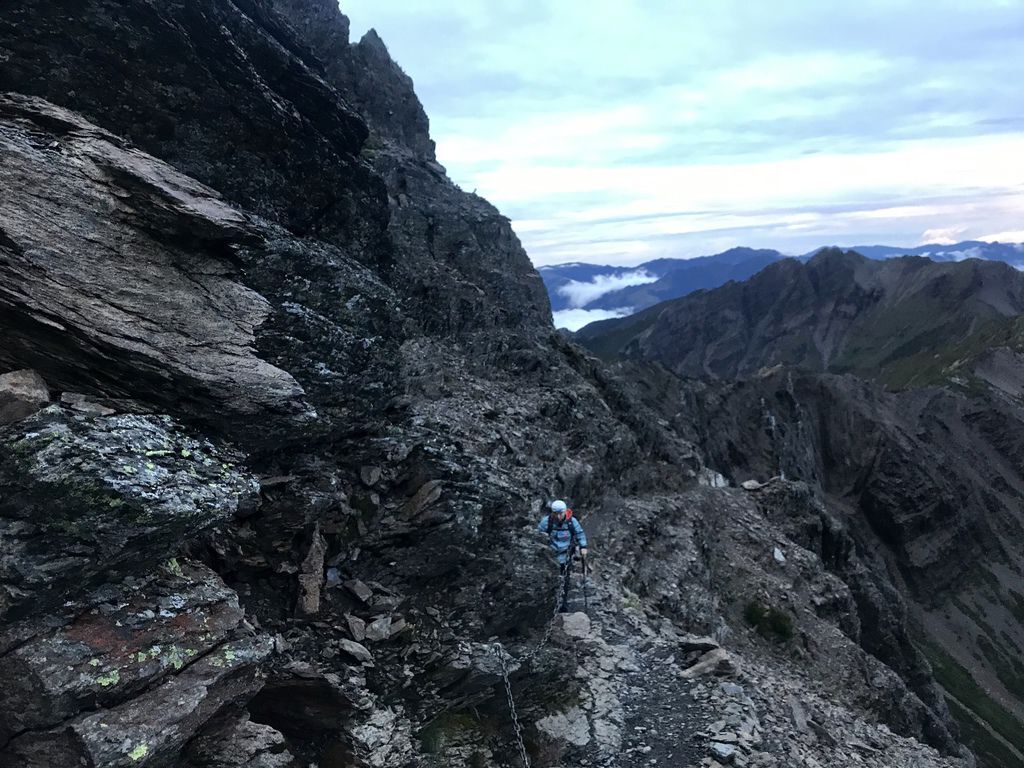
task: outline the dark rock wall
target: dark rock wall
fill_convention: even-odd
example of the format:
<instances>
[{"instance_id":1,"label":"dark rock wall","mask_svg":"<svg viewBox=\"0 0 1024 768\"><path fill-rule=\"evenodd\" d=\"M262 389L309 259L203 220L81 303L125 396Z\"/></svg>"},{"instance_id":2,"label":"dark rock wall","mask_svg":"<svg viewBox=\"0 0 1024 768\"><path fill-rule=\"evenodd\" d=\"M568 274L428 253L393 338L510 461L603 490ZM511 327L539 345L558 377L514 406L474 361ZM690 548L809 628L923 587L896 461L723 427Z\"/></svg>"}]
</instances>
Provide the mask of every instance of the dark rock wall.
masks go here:
<instances>
[{"instance_id":1,"label":"dark rock wall","mask_svg":"<svg viewBox=\"0 0 1024 768\"><path fill-rule=\"evenodd\" d=\"M5 66L0 74L0 89L41 96L69 108L224 194L228 199L301 235L324 235L354 248L353 255L374 265L384 256L381 236L387 220L380 181L356 158L368 134L365 124L342 103L336 94L301 57L307 52L266 2L121 2L107 1L39 3L14 1L5 7L0 26Z\"/></svg>"}]
</instances>

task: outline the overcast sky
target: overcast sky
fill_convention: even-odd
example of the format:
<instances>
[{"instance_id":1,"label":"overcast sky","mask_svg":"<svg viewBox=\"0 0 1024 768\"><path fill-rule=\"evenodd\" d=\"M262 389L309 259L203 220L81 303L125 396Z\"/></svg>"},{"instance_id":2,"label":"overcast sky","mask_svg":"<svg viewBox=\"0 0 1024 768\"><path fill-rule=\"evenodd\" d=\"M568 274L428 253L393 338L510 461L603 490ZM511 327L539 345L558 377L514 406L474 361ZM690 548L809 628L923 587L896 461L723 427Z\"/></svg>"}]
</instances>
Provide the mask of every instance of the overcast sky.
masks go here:
<instances>
[{"instance_id":1,"label":"overcast sky","mask_svg":"<svg viewBox=\"0 0 1024 768\"><path fill-rule=\"evenodd\" d=\"M801 253L823 244L912 245L968 239L1024 240L1024 0L772 0L341 0L355 38L376 27L395 58L413 78L428 113L440 160L457 183L488 198L509 217L536 265L572 261L633 264L655 257L708 255L738 244Z\"/></svg>"}]
</instances>

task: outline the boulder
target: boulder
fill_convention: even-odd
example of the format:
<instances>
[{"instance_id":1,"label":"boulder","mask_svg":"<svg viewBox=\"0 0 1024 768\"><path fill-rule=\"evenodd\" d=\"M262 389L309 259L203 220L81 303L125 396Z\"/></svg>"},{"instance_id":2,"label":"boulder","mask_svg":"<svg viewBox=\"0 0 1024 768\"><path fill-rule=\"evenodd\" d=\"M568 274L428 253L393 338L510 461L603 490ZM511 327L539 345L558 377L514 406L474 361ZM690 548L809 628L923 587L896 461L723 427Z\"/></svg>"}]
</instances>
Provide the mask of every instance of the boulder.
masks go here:
<instances>
[{"instance_id":1,"label":"boulder","mask_svg":"<svg viewBox=\"0 0 1024 768\"><path fill-rule=\"evenodd\" d=\"M224 644L156 687L118 706L82 715L49 731L27 733L14 739L5 748L5 765L16 765L25 768L51 768L55 766L93 765L115 767L177 765L179 752L211 718L228 705L243 705L263 685L258 672L259 664L271 653L272 643L269 639L243 639Z\"/></svg>"},{"instance_id":2,"label":"boulder","mask_svg":"<svg viewBox=\"0 0 1024 768\"><path fill-rule=\"evenodd\" d=\"M257 479L235 467L238 457L218 451L209 442L192 437L167 417L130 415L92 417L51 406L27 419L0 429L0 550L0 618L20 606L39 611L58 603L70 593L82 593L112 569L145 571L147 566L165 559L188 538L257 502Z\"/></svg>"},{"instance_id":3,"label":"boulder","mask_svg":"<svg viewBox=\"0 0 1024 768\"><path fill-rule=\"evenodd\" d=\"M252 722L247 714L229 716L205 729L203 733L191 742L188 748L189 764L194 768L289 768L295 764L294 758L287 749L284 736L269 725Z\"/></svg>"},{"instance_id":4,"label":"boulder","mask_svg":"<svg viewBox=\"0 0 1024 768\"><path fill-rule=\"evenodd\" d=\"M29 370L20 370L0 375L0 426L13 423L27 417L44 407L49 401L49 393L45 382L36 372Z\"/></svg>"},{"instance_id":5,"label":"boulder","mask_svg":"<svg viewBox=\"0 0 1024 768\"><path fill-rule=\"evenodd\" d=\"M685 679L693 679L708 674L730 674L735 671L728 653L723 648L717 648L704 654L695 664L681 672L680 676Z\"/></svg>"},{"instance_id":6,"label":"boulder","mask_svg":"<svg viewBox=\"0 0 1024 768\"><path fill-rule=\"evenodd\" d=\"M23 633L20 626L13 628L16 634L31 637L0 657L0 743L20 731L47 729L96 706L115 706L139 691L187 667L225 642L241 625L243 614L236 596L210 569L197 563L172 561L159 575L137 586L127 584L101 590L84 602L94 605L64 623L59 616L34 616Z\"/></svg>"}]
</instances>

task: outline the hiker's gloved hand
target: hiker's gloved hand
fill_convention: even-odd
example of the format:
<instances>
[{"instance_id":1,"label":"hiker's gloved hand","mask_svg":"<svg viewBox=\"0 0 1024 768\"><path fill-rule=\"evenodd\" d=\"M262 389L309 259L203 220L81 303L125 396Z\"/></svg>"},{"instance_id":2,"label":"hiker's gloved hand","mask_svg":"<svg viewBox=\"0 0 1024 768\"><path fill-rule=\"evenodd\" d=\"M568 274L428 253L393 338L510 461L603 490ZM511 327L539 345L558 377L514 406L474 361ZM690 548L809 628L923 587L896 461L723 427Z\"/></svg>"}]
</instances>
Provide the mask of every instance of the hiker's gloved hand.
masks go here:
<instances>
[{"instance_id":1,"label":"hiker's gloved hand","mask_svg":"<svg viewBox=\"0 0 1024 768\"><path fill-rule=\"evenodd\" d=\"M580 554L582 557L586 557L589 551L585 548L581 548L580 550Z\"/></svg>"}]
</instances>

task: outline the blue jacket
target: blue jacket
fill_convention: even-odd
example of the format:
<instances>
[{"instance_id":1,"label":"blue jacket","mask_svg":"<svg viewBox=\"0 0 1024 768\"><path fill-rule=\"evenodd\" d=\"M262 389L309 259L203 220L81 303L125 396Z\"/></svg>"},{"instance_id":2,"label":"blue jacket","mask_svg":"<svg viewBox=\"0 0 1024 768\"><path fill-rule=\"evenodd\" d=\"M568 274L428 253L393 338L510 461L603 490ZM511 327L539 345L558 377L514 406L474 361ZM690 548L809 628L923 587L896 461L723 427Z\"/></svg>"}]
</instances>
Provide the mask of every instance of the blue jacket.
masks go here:
<instances>
[{"instance_id":1,"label":"blue jacket","mask_svg":"<svg viewBox=\"0 0 1024 768\"><path fill-rule=\"evenodd\" d=\"M555 553L559 563L564 564L568 557L568 551L574 535L579 548L587 548L587 538L582 526L575 517L560 521L552 521L552 516L546 514L537 525L539 531L548 535L551 546Z\"/></svg>"}]
</instances>

